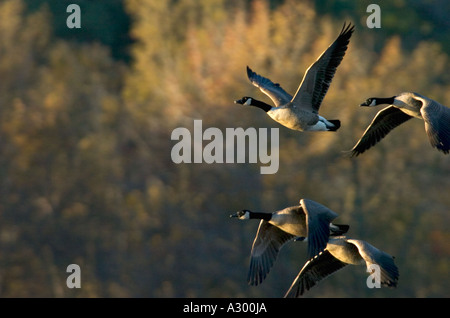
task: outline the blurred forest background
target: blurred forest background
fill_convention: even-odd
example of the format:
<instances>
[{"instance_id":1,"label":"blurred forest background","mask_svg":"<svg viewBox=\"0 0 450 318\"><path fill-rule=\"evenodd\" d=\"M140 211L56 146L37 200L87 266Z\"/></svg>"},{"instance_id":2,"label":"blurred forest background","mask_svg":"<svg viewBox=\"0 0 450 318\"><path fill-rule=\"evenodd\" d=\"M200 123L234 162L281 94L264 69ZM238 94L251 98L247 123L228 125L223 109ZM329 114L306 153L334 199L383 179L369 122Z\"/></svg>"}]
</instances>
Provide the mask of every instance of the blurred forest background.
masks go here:
<instances>
[{"instance_id":1,"label":"blurred forest background","mask_svg":"<svg viewBox=\"0 0 450 318\"><path fill-rule=\"evenodd\" d=\"M450 1L409 1L181 0L143 0L75 1L1 0L0 11L0 297L282 297L306 260L306 244L296 243L283 248L267 280L257 288L246 284L250 248L259 222L230 219L228 214L244 208L268 212L297 204L300 198L309 198L329 207L340 215L336 222L350 224L349 237L363 239L394 256L400 272L398 289L367 289L365 268L349 266L314 287L305 297L450 297L450 158L430 147L422 121L413 120L396 129L378 145L354 160L344 154L353 146L379 109L364 109L357 106L370 96L391 96L403 91L417 91L446 105L450 104L449 56L450 52ZM245 65L279 83L293 95L306 69L336 37L345 21L357 24L346 55L321 106L324 117L341 119L342 127L335 133L300 133L283 128L257 109L247 109L232 102L245 95L269 100L247 81ZM193 119L203 119L203 127L280 128L280 168L275 175L260 175L260 164L174 164L169 156L174 143L169 136L175 127L193 128ZM381 4L381 29L366 28L367 6L372 3ZM72 2L81 5L81 29L68 29L66 7ZM81 289L66 288L67 265L75 263L81 267Z\"/></svg>"}]
</instances>

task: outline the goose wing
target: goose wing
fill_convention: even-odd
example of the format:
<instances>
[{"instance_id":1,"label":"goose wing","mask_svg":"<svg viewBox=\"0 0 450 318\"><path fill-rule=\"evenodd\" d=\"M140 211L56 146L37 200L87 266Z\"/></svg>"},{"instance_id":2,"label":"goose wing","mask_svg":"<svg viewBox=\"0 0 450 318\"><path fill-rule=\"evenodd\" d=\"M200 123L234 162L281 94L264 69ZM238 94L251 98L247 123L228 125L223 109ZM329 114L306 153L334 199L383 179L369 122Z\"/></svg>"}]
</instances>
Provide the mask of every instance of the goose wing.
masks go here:
<instances>
[{"instance_id":1,"label":"goose wing","mask_svg":"<svg viewBox=\"0 0 450 318\"><path fill-rule=\"evenodd\" d=\"M298 297L304 294L304 292L308 290L314 286L323 279L346 266L348 264L339 260L332 255L328 250L323 250L325 251L319 253L318 255L306 262L293 282L291 286L284 296L285 298L290 297Z\"/></svg>"},{"instance_id":2,"label":"goose wing","mask_svg":"<svg viewBox=\"0 0 450 318\"><path fill-rule=\"evenodd\" d=\"M301 199L300 204L303 208L304 212L306 215L306 223L308 231L308 257L312 258L320 252L324 250L328 242L329 237L330 233L330 225L331 221L337 217L338 215L334 212L328 208L314 201L306 199Z\"/></svg>"},{"instance_id":3,"label":"goose wing","mask_svg":"<svg viewBox=\"0 0 450 318\"><path fill-rule=\"evenodd\" d=\"M257 87L272 100L276 107L283 105L291 101L292 96L285 91L278 83L274 83L269 79L262 76L254 72L247 66L247 74L250 81L253 85Z\"/></svg>"},{"instance_id":4,"label":"goose wing","mask_svg":"<svg viewBox=\"0 0 450 318\"><path fill-rule=\"evenodd\" d=\"M448 154L450 151L450 108L444 106L440 104L435 101L427 99L422 99L423 103L424 103L420 110L425 123L425 129L431 144L431 145L444 153Z\"/></svg>"},{"instance_id":5,"label":"goose wing","mask_svg":"<svg viewBox=\"0 0 450 318\"><path fill-rule=\"evenodd\" d=\"M272 267L274 262L276 259L279 251L284 244L290 240L295 239L294 235L289 234L274 226L265 220L261 220L257 233L252 246L249 270L247 280L250 285L258 285L264 280Z\"/></svg>"},{"instance_id":6,"label":"goose wing","mask_svg":"<svg viewBox=\"0 0 450 318\"><path fill-rule=\"evenodd\" d=\"M373 146L386 136L393 129L403 123L412 118L398 108L391 105L385 108L378 112L355 146L351 149L351 157L359 155Z\"/></svg>"},{"instance_id":7,"label":"goose wing","mask_svg":"<svg viewBox=\"0 0 450 318\"><path fill-rule=\"evenodd\" d=\"M328 90L336 71L344 56L349 44L350 38L355 28L350 24L348 26L344 25L338 37L320 56L307 70L299 87L292 101L294 104L307 109L313 112L318 113L322 101Z\"/></svg>"},{"instance_id":8,"label":"goose wing","mask_svg":"<svg viewBox=\"0 0 450 318\"><path fill-rule=\"evenodd\" d=\"M348 239L347 242L354 245L358 248L359 253L366 263L367 268L368 272L372 272L372 265L377 265L380 269L380 281L382 285L390 287L396 287L398 280L399 276L399 272L397 267L394 262L394 258L388 254L382 251L368 243L364 241L352 239Z\"/></svg>"}]
</instances>

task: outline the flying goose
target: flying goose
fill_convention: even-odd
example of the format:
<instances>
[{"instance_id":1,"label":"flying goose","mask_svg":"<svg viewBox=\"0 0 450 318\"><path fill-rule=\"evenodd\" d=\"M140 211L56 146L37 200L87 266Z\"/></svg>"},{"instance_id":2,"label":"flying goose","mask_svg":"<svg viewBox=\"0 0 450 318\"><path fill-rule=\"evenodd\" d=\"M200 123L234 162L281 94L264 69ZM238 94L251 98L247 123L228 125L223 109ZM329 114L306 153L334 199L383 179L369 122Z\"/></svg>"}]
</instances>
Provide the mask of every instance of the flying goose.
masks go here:
<instances>
[{"instance_id":1,"label":"flying goose","mask_svg":"<svg viewBox=\"0 0 450 318\"><path fill-rule=\"evenodd\" d=\"M263 102L247 96L235 101L235 103L247 106L255 106L264 110L274 120L290 129L302 131L336 131L340 126L340 120L328 120L318 114L323 99L330 85L335 73L345 54L354 28L350 23L347 27L345 23L340 33L337 38L307 70L299 87L294 97L289 94L278 84L273 83L270 79L261 76L253 72L247 65L247 75L252 84L257 87L273 101L275 108Z\"/></svg>"},{"instance_id":2,"label":"flying goose","mask_svg":"<svg viewBox=\"0 0 450 318\"><path fill-rule=\"evenodd\" d=\"M285 295L285 297L298 297L325 278L349 264L356 265L366 265L368 272L373 273L372 268L373 264L379 266L380 272L380 284L384 286L393 287L397 286L399 275L398 269L394 262L393 257L362 240L351 239L344 236L338 236L330 238L325 250L307 262L303 267Z\"/></svg>"},{"instance_id":3,"label":"flying goose","mask_svg":"<svg viewBox=\"0 0 450 318\"><path fill-rule=\"evenodd\" d=\"M263 281L269 272L276 258L279 251L284 244L291 240L307 240L309 257L316 255L325 248L330 235L341 235L347 232L349 227L348 225L340 225L329 223L338 216L337 214L326 207L314 201L306 199L301 199L299 205L286 208L272 213L258 212L253 212L249 210L242 210L229 217L236 217L242 220L253 219L261 219L257 233L252 246L249 270L247 279L250 285L257 285Z\"/></svg>"},{"instance_id":4,"label":"flying goose","mask_svg":"<svg viewBox=\"0 0 450 318\"><path fill-rule=\"evenodd\" d=\"M424 120L426 133L432 146L436 148L443 153L448 154L450 150L450 108L447 107L435 101L417 93L409 92L404 92L398 95L388 98L380 98L374 97L368 99L359 106L367 106L371 107L383 104L390 105L378 112L355 146L351 150L353 156L357 156L373 146L388 134L391 130L414 117Z\"/></svg>"}]
</instances>

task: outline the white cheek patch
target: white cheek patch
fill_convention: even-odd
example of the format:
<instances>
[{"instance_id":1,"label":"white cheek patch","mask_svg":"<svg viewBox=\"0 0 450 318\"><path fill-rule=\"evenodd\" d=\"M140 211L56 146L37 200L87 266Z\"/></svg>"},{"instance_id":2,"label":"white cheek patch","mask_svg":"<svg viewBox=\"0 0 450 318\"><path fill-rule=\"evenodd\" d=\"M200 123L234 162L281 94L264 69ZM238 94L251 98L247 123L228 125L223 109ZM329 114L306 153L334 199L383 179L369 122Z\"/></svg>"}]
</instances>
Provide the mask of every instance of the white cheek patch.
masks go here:
<instances>
[{"instance_id":1,"label":"white cheek patch","mask_svg":"<svg viewBox=\"0 0 450 318\"><path fill-rule=\"evenodd\" d=\"M252 99L250 98L248 98L246 102L245 101L244 105L248 106L252 105L251 104Z\"/></svg>"},{"instance_id":2,"label":"white cheek patch","mask_svg":"<svg viewBox=\"0 0 450 318\"><path fill-rule=\"evenodd\" d=\"M374 98L369 106L376 106L376 101Z\"/></svg>"}]
</instances>

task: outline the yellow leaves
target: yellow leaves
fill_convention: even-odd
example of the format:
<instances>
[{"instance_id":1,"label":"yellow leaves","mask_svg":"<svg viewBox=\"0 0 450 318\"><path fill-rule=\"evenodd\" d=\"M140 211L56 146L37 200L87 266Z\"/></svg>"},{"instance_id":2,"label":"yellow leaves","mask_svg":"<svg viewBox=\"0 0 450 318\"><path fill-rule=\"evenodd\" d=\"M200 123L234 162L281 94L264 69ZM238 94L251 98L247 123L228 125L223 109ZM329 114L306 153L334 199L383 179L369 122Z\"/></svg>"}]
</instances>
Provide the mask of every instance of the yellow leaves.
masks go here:
<instances>
[{"instance_id":1,"label":"yellow leaves","mask_svg":"<svg viewBox=\"0 0 450 318\"><path fill-rule=\"evenodd\" d=\"M33 45L33 50L40 52L46 48L49 43L51 35L51 27L48 22L51 17L47 8L45 6L35 13L31 14L27 16L24 22L20 27L21 32L20 37L15 40L23 45L25 42L28 46Z\"/></svg>"},{"instance_id":2,"label":"yellow leaves","mask_svg":"<svg viewBox=\"0 0 450 318\"><path fill-rule=\"evenodd\" d=\"M402 48L402 42L400 36L394 36L387 41L380 56L374 65L368 81L371 85L373 92L379 94L387 89L385 83L389 83L389 94L396 94L403 91L429 92L427 94L432 98L444 98L440 84L445 82L448 75L441 71L449 67L449 61L448 57L442 50L439 44L431 42L420 42L412 51L408 51Z\"/></svg>"},{"instance_id":3,"label":"yellow leaves","mask_svg":"<svg viewBox=\"0 0 450 318\"><path fill-rule=\"evenodd\" d=\"M161 182L152 182L154 183L150 184L147 190L147 194L149 199L149 201L154 208L155 210L159 210L163 207L165 199L167 198L167 194L165 193L164 186Z\"/></svg>"},{"instance_id":4,"label":"yellow leaves","mask_svg":"<svg viewBox=\"0 0 450 318\"><path fill-rule=\"evenodd\" d=\"M131 0L125 2L126 7L129 12L133 14L135 22L131 31L131 36L137 39L148 38L148 37L152 38L156 36L161 35L163 30L167 27L170 16L169 1L139 0ZM148 42L150 46L152 42Z\"/></svg>"},{"instance_id":5,"label":"yellow leaves","mask_svg":"<svg viewBox=\"0 0 450 318\"><path fill-rule=\"evenodd\" d=\"M239 3L226 10L224 1L209 2L181 1L178 5L170 7L171 15L164 13L169 8L162 5L150 13L144 9L139 11L132 0L129 5L129 9L137 19L133 29L137 42L134 46L134 64L127 78L127 84L124 90L126 99L131 103L150 105L149 109L160 109L159 105L164 105L163 114L172 122L176 122L194 112L199 111L196 116L213 108L222 107L229 107L233 100L230 96L244 91L239 85L253 89L246 79L245 65L259 66L260 72L275 70L274 75L287 73L282 69L300 68L296 61L312 39L314 26L310 23L314 17L314 12L310 4L298 4L290 0L278 10L272 11L267 0L253 1L249 9ZM165 24L158 29L149 29L148 23L158 23L161 13L165 18ZM301 75L296 74L296 82L300 81ZM291 90L296 90L298 83L292 85ZM200 109L194 110L197 105L203 105ZM282 44L283 35L287 42Z\"/></svg>"},{"instance_id":6,"label":"yellow leaves","mask_svg":"<svg viewBox=\"0 0 450 318\"><path fill-rule=\"evenodd\" d=\"M3 1L0 5L0 77L9 79L8 81L4 81L5 91L0 93L4 96L11 94L26 87L29 82L34 80L36 62L42 55L43 51L49 42L49 38L48 11L42 10L27 16L23 16L24 7L22 1Z\"/></svg>"},{"instance_id":7,"label":"yellow leaves","mask_svg":"<svg viewBox=\"0 0 450 318\"><path fill-rule=\"evenodd\" d=\"M247 36L246 47L251 53L251 57L252 65L257 65L262 64L265 62L268 51L267 47L270 47L270 13L267 1L260 0L252 2L252 9L250 15L250 21L246 33Z\"/></svg>"},{"instance_id":8,"label":"yellow leaves","mask_svg":"<svg viewBox=\"0 0 450 318\"><path fill-rule=\"evenodd\" d=\"M117 98L116 96L106 95L100 100L101 106L101 114L100 121L102 125L111 126L116 126L117 122L121 115L121 111L122 107L121 103L121 99Z\"/></svg>"},{"instance_id":9,"label":"yellow leaves","mask_svg":"<svg viewBox=\"0 0 450 318\"><path fill-rule=\"evenodd\" d=\"M142 202L146 201L142 199L144 198L143 194L140 191L136 190L132 191L126 195L125 200L127 207L132 211L134 215L145 215L146 213L145 214L146 209Z\"/></svg>"},{"instance_id":10,"label":"yellow leaves","mask_svg":"<svg viewBox=\"0 0 450 318\"><path fill-rule=\"evenodd\" d=\"M377 77L389 75L394 75L402 68L404 61L404 55L401 49L401 40L399 36L394 36L387 42L380 57L379 61L374 69L373 77Z\"/></svg>"},{"instance_id":11,"label":"yellow leaves","mask_svg":"<svg viewBox=\"0 0 450 318\"><path fill-rule=\"evenodd\" d=\"M24 116L25 118L26 107L21 98L16 98L11 101L11 106L8 112L4 112L9 118L9 120L4 122L0 128L2 132L13 135L19 132L20 129L17 129L23 121Z\"/></svg>"},{"instance_id":12,"label":"yellow leaves","mask_svg":"<svg viewBox=\"0 0 450 318\"><path fill-rule=\"evenodd\" d=\"M168 191L167 186L155 177L150 179L145 190L140 190L136 189L129 192L124 196L125 204L125 208L127 211L127 217L130 221L130 224L135 224L136 226L145 224L152 228L157 228L161 226L165 217L163 211L168 208L166 204L175 198L170 198L172 194Z\"/></svg>"},{"instance_id":13,"label":"yellow leaves","mask_svg":"<svg viewBox=\"0 0 450 318\"><path fill-rule=\"evenodd\" d=\"M22 25L22 14L24 7L23 2L19 0L9 0L4 2L0 4L0 42L2 46L8 46L17 40L17 33L19 32Z\"/></svg>"},{"instance_id":14,"label":"yellow leaves","mask_svg":"<svg viewBox=\"0 0 450 318\"><path fill-rule=\"evenodd\" d=\"M62 216L68 220L70 222L71 219L80 219L87 216L89 213L89 208L87 205L80 202L72 202L68 207L64 208L62 212Z\"/></svg>"},{"instance_id":15,"label":"yellow leaves","mask_svg":"<svg viewBox=\"0 0 450 318\"><path fill-rule=\"evenodd\" d=\"M311 43L316 36L315 12L310 4L304 2L294 1L287 1L281 5L279 9L273 12L271 20L271 31L272 29L271 43L267 44L276 52L271 53L279 57L273 60L274 69L281 68L290 69L298 65L298 57L308 49L310 41Z\"/></svg>"},{"instance_id":16,"label":"yellow leaves","mask_svg":"<svg viewBox=\"0 0 450 318\"><path fill-rule=\"evenodd\" d=\"M82 138L78 143L78 146L81 151L86 152L93 149L96 145L96 141L98 141L91 137L84 137L86 138Z\"/></svg>"},{"instance_id":17,"label":"yellow leaves","mask_svg":"<svg viewBox=\"0 0 450 318\"><path fill-rule=\"evenodd\" d=\"M450 233L444 231L434 230L429 234L430 246L437 255L444 255L448 257L450 257L450 244L448 243L450 239Z\"/></svg>"},{"instance_id":18,"label":"yellow leaves","mask_svg":"<svg viewBox=\"0 0 450 318\"><path fill-rule=\"evenodd\" d=\"M446 73L442 74L442 70L449 69L449 57L442 50L441 46L437 43L421 42L413 52L412 52L410 65L414 65L414 68L424 70L421 72L417 72L414 77L415 83L418 87L423 87L422 90L430 91L434 89L435 92L431 93L435 99L447 100L442 92L446 90L441 87L441 84L449 83L450 76Z\"/></svg>"}]
</instances>

